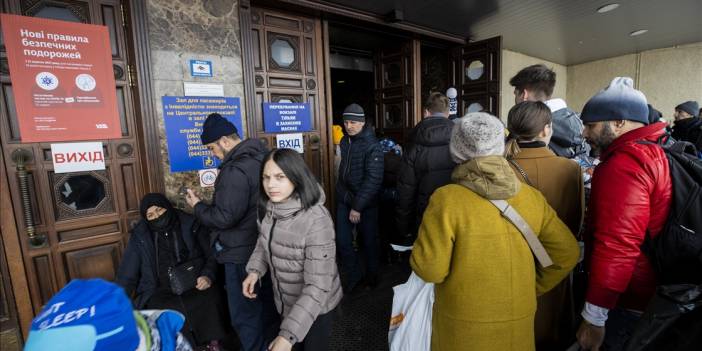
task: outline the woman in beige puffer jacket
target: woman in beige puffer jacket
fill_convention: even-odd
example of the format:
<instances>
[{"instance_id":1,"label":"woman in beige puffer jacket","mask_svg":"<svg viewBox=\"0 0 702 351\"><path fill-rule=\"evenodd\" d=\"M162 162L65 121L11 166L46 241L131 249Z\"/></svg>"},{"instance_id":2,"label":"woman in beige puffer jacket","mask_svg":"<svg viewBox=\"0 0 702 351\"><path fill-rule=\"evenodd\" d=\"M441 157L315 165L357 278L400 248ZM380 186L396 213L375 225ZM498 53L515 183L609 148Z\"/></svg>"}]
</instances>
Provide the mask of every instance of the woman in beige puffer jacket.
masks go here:
<instances>
[{"instance_id":1,"label":"woman in beige puffer jacket","mask_svg":"<svg viewBox=\"0 0 702 351\"><path fill-rule=\"evenodd\" d=\"M255 298L254 288L258 280L267 273L271 275L276 306L282 317L279 335L270 346L270 350L289 350L297 343L302 343L305 350L327 350L334 309L339 303L342 297L341 285L335 259L336 254L334 224L324 204L325 198L321 188L299 154L293 150L277 149L270 152L263 161L261 184L261 200L266 202L266 214L259 226L260 234L256 247L249 260L246 269L249 274L243 284L243 293L246 297Z\"/></svg>"}]
</instances>

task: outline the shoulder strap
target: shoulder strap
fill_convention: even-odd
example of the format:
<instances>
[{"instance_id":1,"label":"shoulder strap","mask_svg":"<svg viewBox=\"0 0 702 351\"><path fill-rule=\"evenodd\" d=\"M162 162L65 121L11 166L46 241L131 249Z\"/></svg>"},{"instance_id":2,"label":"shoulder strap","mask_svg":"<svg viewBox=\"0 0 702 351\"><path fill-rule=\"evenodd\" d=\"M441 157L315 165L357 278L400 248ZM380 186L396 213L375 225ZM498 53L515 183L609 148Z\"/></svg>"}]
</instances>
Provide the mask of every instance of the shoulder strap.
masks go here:
<instances>
[{"instance_id":1,"label":"shoulder strap","mask_svg":"<svg viewBox=\"0 0 702 351\"><path fill-rule=\"evenodd\" d=\"M531 186L535 186L533 184L528 177L526 173L519 165L514 159L508 159L508 160L518 171L524 179L527 184Z\"/></svg>"},{"instance_id":2,"label":"shoulder strap","mask_svg":"<svg viewBox=\"0 0 702 351\"><path fill-rule=\"evenodd\" d=\"M530 248L540 265L545 268L551 266L553 263L545 249L531 228L519 213L504 200L489 200L492 204L498 208L503 216L515 226L521 233L527 242Z\"/></svg>"}]
</instances>

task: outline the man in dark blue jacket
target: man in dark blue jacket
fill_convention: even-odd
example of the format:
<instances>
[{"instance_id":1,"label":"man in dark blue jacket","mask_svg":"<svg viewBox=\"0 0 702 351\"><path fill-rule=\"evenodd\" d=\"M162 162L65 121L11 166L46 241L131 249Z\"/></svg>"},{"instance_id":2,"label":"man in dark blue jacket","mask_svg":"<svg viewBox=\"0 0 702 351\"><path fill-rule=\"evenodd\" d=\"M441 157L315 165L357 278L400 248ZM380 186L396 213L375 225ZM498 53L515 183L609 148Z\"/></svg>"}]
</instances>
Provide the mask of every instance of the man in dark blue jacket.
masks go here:
<instances>
[{"instance_id":1,"label":"man in dark blue jacket","mask_svg":"<svg viewBox=\"0 0 702 351\"><path fill-rule=\"evenodd\" d=\"M353 245L353 228L355 225L361 240L366 260L366 280L369 286L373 287L377 283L378 257L377 229L378 219L377 197L382 184L384 163L382 150L370 126L366 124L363 108L357 104L350 104L343 113L344 125L346 133L341 142L341 160L336 188L337 215L336 220L337 248L341 266L341 271L345 281L344 287L347 292L351 291L363 277Z\"/></svg>"},{"instance_id":2,"label":"man in dark blue jacket","mask_svg":"<svg viewBox=\"0 0 702 351\"><path fill-rule=\"evenodd\" d=\"M259 351L267 347L277 331L275 308L273 304L271 282L269 276L264 276L256 299L245 298L242 293L242 283L247 275L245 267L258 239L257 211L260 177L262 162L267 150L259 139L241 140L235 126L219 114L215 113L209 115L204 123L201 136L202 142L214 155L222 161L215 184L211 204L203 203L189 188L186 198L187 203L193 207L195 217L211 230L210 241L216 252L216 259L225 266L225 276L231 321L242 344L242 350L251 351Z\"/></svg>"}]
</instances>

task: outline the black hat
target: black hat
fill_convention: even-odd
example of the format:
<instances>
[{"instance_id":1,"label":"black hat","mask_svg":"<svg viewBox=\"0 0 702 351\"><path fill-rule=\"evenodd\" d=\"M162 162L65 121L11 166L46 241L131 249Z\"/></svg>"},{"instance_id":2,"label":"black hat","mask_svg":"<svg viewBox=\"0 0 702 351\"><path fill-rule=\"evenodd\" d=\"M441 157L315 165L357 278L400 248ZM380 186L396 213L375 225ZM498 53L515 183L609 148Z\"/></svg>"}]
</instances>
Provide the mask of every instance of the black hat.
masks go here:
<instances>
[{"instance_id":1,"label":"black hat","mask_svg":"<svg viewBox=\"0 0 702 351\"><path fill-rule=\"evenodd\" d=\"M658 122L662 117L662 113L656 109L650 104L647 105L649 110L648 117L649 124L652 124Z\"/></svg>"},{"instance_id":2,"label":"black hat","mask_svg":"<svg viewBox=\"0 0 702 351\"><path fill-rule=\"evenodd\" d=\"M695 117L699 117L699 106L697 102L695 101L687 101L683 103L682 103L675 107L675 110L679 110L684 111L691 115Z\"/></svg>"},{"instance_id":3,"label":"black hat","mask_svg":"<svg viewBox=\"0 0 702 351\"><path fill-rule=\"evenodd\" d=\"M359 104L353 103L346 107L343 113L343 119L344 121L348 120L361 122L365 122L365 116L363 108Z\"/></svg>"},{"instance_id":4,"label":"black hat","mask_svg":"<svg viewBox=\"0 0 702 351\"><path fill-rule=\"evenodd\" d=\"M201 135L202 144L205 145L212 143L218 140L223 136L227 136L238 132L236 126L223 117L217 113L211 113L207 118L204 123L203 127L203 131Z\"/></svg>"},{"instance_id":5,"label":"black hat","mask_svg":"<svg viewBox=\"0 0 702 351\"><path fill-rule=\"evenodd\" d=\"M169 211L173 210L173 207L171 203L163 194L159 193L147 193L142 199L140 205L140 213L142 218L146 219L146 213L149 208L153 206L157 206L165 209Z\"/></svg>"}]
</instances>

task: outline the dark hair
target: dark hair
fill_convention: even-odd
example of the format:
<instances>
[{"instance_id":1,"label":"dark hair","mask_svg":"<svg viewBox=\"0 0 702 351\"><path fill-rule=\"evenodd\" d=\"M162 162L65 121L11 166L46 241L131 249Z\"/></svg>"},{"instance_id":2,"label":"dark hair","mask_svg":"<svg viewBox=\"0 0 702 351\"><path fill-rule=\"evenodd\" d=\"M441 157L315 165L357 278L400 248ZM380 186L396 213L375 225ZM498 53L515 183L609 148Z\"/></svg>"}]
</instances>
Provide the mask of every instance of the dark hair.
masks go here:
<instances>
[{"instance_id":1,"label":"dark hair","mask_svg":"<svg viewBox=\"0 0 702 351\"><path fill-rule=\"evenodd\" d=\"M443 94L439 92L431 93L425 102L424 108L431 113L449 113L449 102L447 97Z\"/></svg>"},{"instance_id":2,"label":"dark hair","mask_svg":"<svg viewBox=\"0 0 702 351\"><path fill-rule=\"evenodd\" d=\"M550 109L545 103L538 101L525 101L517 104L511 108L508 114L507 128L510 132L508 141L506 147L506 152L505 156L508 158L514 158L520 151L518 144L519 141L524 141L533 140L543 130L545 126L552 123L552 115Z\"/></svg>"},{"instance_id":3,"label":"dark hair","mask_svg":"<svg viewBox=\"0 0 702 351\"><path fill-rule=\"evenodd\" d=\"M548 98L552 95L556 81L556 73L543 64L538 64L529 66L521 70L514 76L510 79L509 84L521 91L526 89L535 93L539 99L544 99Z\"/></svg>"},{"instance_id":4,"label":"dark hair","mask_svg":"<svg viewBox=\"0 0 702 351\"><path fill-rule=\"evenodd\" d=\"M269 199L265 191L263 184L263 174L266 163L271 160L282 170L285 175L295 187L293 194L299 198L302 205L303 211L317 204L321 196L321 192L319 184L315 176L307 166L301 156L297 151L290 149L273 149L264 158L262 164L260 177L261 181L259 186L261 206L265 207L265 205Z\"/></svg>"}]
</instances>

